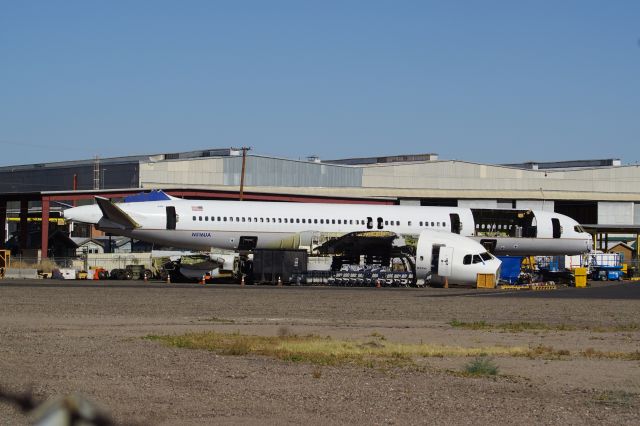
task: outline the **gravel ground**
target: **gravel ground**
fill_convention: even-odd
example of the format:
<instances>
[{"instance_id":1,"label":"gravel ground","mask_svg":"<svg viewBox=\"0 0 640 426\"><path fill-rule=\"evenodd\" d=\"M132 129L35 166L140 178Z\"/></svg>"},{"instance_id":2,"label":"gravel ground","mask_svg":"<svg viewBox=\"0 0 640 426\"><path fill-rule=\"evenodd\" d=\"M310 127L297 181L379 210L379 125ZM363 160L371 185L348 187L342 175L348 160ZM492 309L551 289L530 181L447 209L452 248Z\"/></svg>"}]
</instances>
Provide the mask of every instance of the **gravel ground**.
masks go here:
<instances>
[{"instance_id":1,"label":"gravel ground","mask_svg":"<svg viewBox=\"0 0 640 426\"><path fill-rule=\"evenodd\" d=\"M252 286L71 283L56 281L1 281L0 286L0 386L9 391L31 391L40 400L79 391L106 409L118 423L153 424L303 424L425 424L531 423L636 424L640 422L640 361L610 360L573 356L559 360L500 357L493 360L501 369L498 377L472 378L457 374L470 359L454 357L426 359L424 368L383 370L352 366L320 367L302 363L289 363L258 356L223 356L205 351L172 348L141 338L150 334L170 334L209 330L274 336L283 330L294 333L328 335L337 338L368 339L375 332L390 341L413 343L425 342L470 347L490 345L521 346L543 345L575 352L586 350L632 352L640 350L640 330L615 331L621 325L640 324L640 284L606 285L597 288L560 290L536 295L515 295L465 289L378 289L259 287ZM498 330L465 330L448 325L451 320L498 323L525 321L611 329L599 330L505 332ZM29 419L10 405L0 402L0 424L27 424Z\"/></svg>"}]
</instances>

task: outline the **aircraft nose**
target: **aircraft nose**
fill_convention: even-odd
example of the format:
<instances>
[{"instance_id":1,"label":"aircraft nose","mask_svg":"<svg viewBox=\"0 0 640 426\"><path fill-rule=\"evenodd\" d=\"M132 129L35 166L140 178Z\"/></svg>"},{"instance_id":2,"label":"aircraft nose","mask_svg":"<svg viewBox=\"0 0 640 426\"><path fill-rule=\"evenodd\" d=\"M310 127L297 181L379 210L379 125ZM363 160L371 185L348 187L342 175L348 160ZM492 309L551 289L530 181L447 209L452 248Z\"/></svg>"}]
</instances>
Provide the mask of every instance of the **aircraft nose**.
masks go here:
<instances>
[{"instance_id":1,"label":"aircraft nose","mask_svg":"<svg viewBox=\"0 0 640 426\"><path fill-rule=\"evenodd\" d=\"M62 212L63 217L68 221L80 222L85 223L95 224L99 221L102 216L98 207L93 205L91 206L87 206L75 207L67 209Z\"/></svg>"}]
</instances>

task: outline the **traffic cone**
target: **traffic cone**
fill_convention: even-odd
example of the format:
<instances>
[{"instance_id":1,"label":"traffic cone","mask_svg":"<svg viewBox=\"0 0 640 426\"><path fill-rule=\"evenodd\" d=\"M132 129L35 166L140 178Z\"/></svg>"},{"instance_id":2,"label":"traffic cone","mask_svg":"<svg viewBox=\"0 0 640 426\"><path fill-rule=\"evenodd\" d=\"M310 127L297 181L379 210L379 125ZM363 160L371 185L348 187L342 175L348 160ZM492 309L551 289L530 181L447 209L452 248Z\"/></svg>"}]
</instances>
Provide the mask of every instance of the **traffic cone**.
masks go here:
<instances>
[{"instance_id":1,"label":"traffic cone","mask_svg":"<svg viewBox=\"0 0 640 426\"><path fill-rule=\"evenodd\" d=\"M240 285L243 286L245 285L245 275L243 274L242 273Z\"/></svg>"},{"instance_id":2,"label":"traffic cone","mask_svg":"<svg viewBox=\"0 0 640 426\"><path fill-rule=\"evenodd\" d=\"M282 281L280 276L278 276L277 286L282 286Z\"/></svg>"},{"instance_id":3,"label":"traffic cone","mask_svg":"<svg viewBox=\"0 0 640 426\"><path fill-rule=\"evenodd\" d=\"M375 287L377 288L381 288L381 284L379 278L378 280L377 278Z\"/></svg>"},{"instance_id":4,"label":"traffic cone","mask_svg":"<svg viewBox=\"0 0 640 426\"><path fill-rule=\"evenodd\" d=\"M205 275L203 275L201 280L200 283L202 285L206 284L205 283Z\"/></svg>"},{"instance_id":5,"label":"traffic cone","mask_svg":"<svg viewBox=\"0 0 640 426\"><path fill-rule=\"evenodd\" d=\"M167 274L166 283L169 284L171 283L170 274Z\"/></svg>"}]
</instances>

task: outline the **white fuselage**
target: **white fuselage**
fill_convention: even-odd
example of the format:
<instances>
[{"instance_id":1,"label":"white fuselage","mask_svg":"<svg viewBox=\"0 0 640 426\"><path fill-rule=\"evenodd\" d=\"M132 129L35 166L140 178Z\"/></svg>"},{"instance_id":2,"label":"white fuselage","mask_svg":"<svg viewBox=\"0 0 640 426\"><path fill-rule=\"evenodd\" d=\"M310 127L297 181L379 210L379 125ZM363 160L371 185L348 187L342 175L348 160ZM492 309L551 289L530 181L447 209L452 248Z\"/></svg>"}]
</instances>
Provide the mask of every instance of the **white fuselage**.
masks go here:
<instances>
[{"instance_id":1,"label":"white fuselage","mask_svg":"<svg viewBox=\"0 0 640 426\"><path fill-rule=\"evenodd\" d=\"M418 236L424 229L455 233L478 240L496 239L496 253L517 255L556 254L575 254L587 252L591 246L591 236L581 230L578 223L569 217L555 213L535 211L536 238L502 236L492 237L481 236L472 211L468 208L382 205L233 201L172 199L168 200L125 203L120 203L116 205L140 226L130 229L101 227L104 231L170 246L194 249L238 249L243 237L257 238L255 248L296 248L301 245L308 246L321 235L337 236L356 231L375 230L391 231L397 234ZM65 218L80 222L98 224L103 215L97 205L70 208L64 212ZM555 234L551 220L556 220Z\"/></svg>"}]
</instances>

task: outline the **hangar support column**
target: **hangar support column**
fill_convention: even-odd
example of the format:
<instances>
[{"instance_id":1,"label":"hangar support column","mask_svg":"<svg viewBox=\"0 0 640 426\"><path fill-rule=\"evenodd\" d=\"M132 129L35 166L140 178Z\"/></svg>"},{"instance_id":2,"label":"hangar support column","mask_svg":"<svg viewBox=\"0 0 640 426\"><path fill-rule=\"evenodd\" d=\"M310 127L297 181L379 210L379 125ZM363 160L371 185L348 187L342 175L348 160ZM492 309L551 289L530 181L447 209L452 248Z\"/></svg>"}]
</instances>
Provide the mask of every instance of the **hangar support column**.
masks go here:
<instances>
[{"instance_id":1,"label":"hangar support column","mask_svg":"<svg viewBox=\"0 0 640 426\"><path fill-rule=\"evenodd\" d=\"M7 200L1 198L0 203L0 247L4 248L7 237L6 232L6 224L7 216L6 214Z\"/></svg>"},{"instance_id":2,"label":"hangar support column","mask_svg":"<svg viewBox=\"0 0 640 426\"><path fill-rule=\"evenodd\" d=\"M19 245L20 249L27 249L28 227L28 200L22 199L20 202L20 212L19 214L20 224Z\"/></svg>"},{"instance_id":3,"label":"hangar support column","mask_svg":"<svg viewBox=\"0 0 640 426\"><path fill-rule=\"evenodd\" d=\"M48 257L48 250L49 228L50 204L50 199L47 197L42 197L42 210L41 233L41 258L43 259Z\"/></svg>"}]
</instances>

